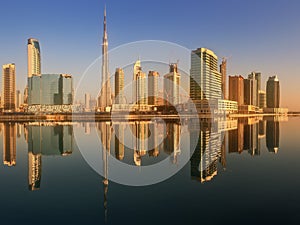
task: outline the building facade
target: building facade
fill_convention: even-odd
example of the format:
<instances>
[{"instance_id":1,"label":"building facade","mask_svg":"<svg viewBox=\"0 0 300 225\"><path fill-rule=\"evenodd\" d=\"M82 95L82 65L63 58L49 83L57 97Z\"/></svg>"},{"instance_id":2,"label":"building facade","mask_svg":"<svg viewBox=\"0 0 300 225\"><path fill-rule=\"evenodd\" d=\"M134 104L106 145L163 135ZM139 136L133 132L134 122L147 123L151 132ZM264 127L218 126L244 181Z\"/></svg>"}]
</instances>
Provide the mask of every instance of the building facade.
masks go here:
<instances>
[{"instance_id":1,"label":"building facade","mask_svg":"<svg viewBox=\"0 0 300 225\"><path fill-rule=\"evenodd\" d=\"M220 65L220 69L221 77L222 85L221 87L222 91L222 95L223 99L227 99L227 81L226 83L227 77L227 61L224 57L222 60L222 63Z\"/></svg>"},{"instance_id":2,"label":"building facade","mask_svg":"<svg viewBox=\"0 0 300 225\"><path fill-rule=\"evenodd\" d=\"M35 75L29 78L28 79L28 112L47 112L51 113L68 112L72 112L73 96L73 80L71 75L65 74L43 74L40 76Z\"/></svg>"},{"instance_id":3,"label":"building facade","mask_svg":"<svg viewBox=\"0 0 300 225\"><path fill-rule=\"evenodd\" d=\"M20 90L17 90L16 93L16 109L19 110L20 110L21 105L23 104L22 100L22 96Z\"/></svg>"},{"instance_id":4,"label":"building facade","mask_svg":"<svg viewBox=\"0 0 300 225\"><path fill-rule=\"evenodd\" d=\"M124 72L122 68L117 68L115 72L115 104L123 104L125 103L124 98Z\"/></svg>"},{"instance_id":5,"label":"building facade","mask_svg":"<svg viewBox=\"0 0 300 225\"><path fill-rule=\"evenodd\" d=\"M173 63L175 64L170 64L169 69L169 73L165 75L164 76L164 95L165 105L170 105L175 106L180 103L179 92L180 94L180 88L179 90L180 84L180 74L178 71L178 64L177 64Z\"/></svg>"},{"instance_id":6,"label":"building facade","mask_svg":"<svg viewBox=\"0 0 300 225\"><path fill-rule=\"evenodd\" d=\"M267 100L267 108L279 108L280 106L280 89L279 80L277 76L272 76L271 78L270 76L267 82L266 90Z\"/></svg>"},{"instance_id":7,"label":"building facade","mask_svg":"<svg viewBox=\"0 0 300 225\"><path fill-rule=\"evenodd\" d=\"M239 76L229 76L229 100L236 101L238 104L238 106L244 105L244 79L241 75Z\"/></svg>"},{"instance_id":8,"label":"building facade","mask_svg":"<svg viewBox=\"0 0 300 225\"><path fill-rule=\"evenodd\" d=\"M140 60L139 61L138 59L134 65L134 71L133 78L134 76L133 99L133 103L138 105L142 107L143 105L147 105L147 92L146 79L146 75L142 70Z\"/></svg>"},{"instance_id":9,"label":"building facade","mask_svg":"<svg viewBox=\"0 0 300 225\"><path fill-rule=\"evenodd\" d=\"M261 90L259 92L259 108L262 109L266 108L266 92Z\"/></svg>"},{"instance_id":10,"label":"building facade","mask_svg":"<svg viewBox=\"0 0 300 225\"><path fill-rule=\"evenodd\" d=\"M214 52L208 49L204 48L199 48L196 50L192 51L191 58L190 84L190 96L193 101L201 100L206 99L222 99L222 82L221 75L218 70L218 58Z\"/></svg>"},{"instance_id":11,"label":"building facade","mask_svg":"<svg viewBox=\"0 0 300 225\"><path fill-rule=\"evenodd\" d=\"M257 82L255 78L256 77L250 77L249 75L248 79L244 79L244 104L247 105L252 105L257 106Z\"/></svg>"},{"instance_id":12,"label":"building facade","mask_svg":"<svg viewBox=\"0 0 300 225\"><path fill-rule=\"evenodd\" d=\"M259 106L259 92L261 89L261 73L259 72L252 72L248 75L248 79L255 80L256 82L255 93L253 93L254 97L254 101L256 102L252 103L254 104L252 105Z\"/></svg>"},{"instance_id":13,"label":"building facade","mask_svg":"<svg viewBox=\"0 0 300 225\"><path fill-rule=\"evenodd\" d=\"M37 39L31 38L29 40L28 38L27 50L28 68L28 77L32 77L32 75L41 75L41 54L39 42Z\"/></svg>"},{"instance_id":14,"label":"building facade","mask_svg":"<svg viewBox=\"0 0 300 225\"><path fill-rule=\"evenodd\" d=\"M16 75L15 64L11 63L13 64L6 64L2 66L3 73L2 80L2 87L1 106L4 111L12 112L15 111L16 107Z\"/></svg>"},{"instance_id":15,"label":"building facade","mask_svg":"<svg viewBox=\"0 0 300 225\"><path fill-rule=\"evenodd\" d=\"M156 71L149 71L148 76L148 104L151 105L158 105L158 96L159 98L158 85L159 73Z\"/></svg>"},{"instance_id":16,"label":"building facade","mask_svg":"<svg viewBox=\"0 0 300 225\"><path fill-rule=\"evenodd\" d=\"M91 99L91 95L89 93L85 93L85 105L84 109L87 113L88 112L91 110L90 103Z\"/></svg>"}]
</instances>

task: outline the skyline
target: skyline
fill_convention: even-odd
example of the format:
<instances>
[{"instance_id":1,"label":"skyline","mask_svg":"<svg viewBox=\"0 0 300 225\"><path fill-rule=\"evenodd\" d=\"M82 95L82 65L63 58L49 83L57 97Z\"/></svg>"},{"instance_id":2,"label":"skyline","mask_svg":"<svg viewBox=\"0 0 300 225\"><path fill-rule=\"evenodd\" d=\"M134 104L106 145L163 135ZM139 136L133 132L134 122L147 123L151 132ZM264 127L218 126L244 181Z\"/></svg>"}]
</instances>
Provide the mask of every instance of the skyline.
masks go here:
<instances>
[{"instance_id":1,"label":"skyline","mask_svg":"<svg viewBox=\"0 0 300 225\"><path fill-rule=\"evenodd\" d=\"M206 47L213 50L219 57L219 64L222 57L228 58L227 75L241 75L246 76L252 71L262 72L262 84L266 84L268 77L278 75L281 82L282 94L281 107L287 107L291 110L300 110L300 103L298 103L294 94L298 90L297 84L300 80L297 76L297 52L300 48L295 45L300 36L300 32L290 25L300 16L295 14L300 5L297 1L286 4L282 1L273 1L271 5L266 4L271 1L265 1L261 3L228 1L223 8L219 2L206 3L200 4L195 2L178 6L174 3L171 10L167 1L157 5L155 1L143 4L144 8L157 13L152 16L139 16L145 10L136 10L137 14L131 15L127 8L135 9L134 1L127 3L112 1L106 2L108 17L109 50L129 42L150 39L154 39L173 42L190 49L195 49L199 47ZM36 0L32 0L27 3L19 2L6 2L1 5L5 7L17 7L15 12L17 16L7 16L7 11L0 15L2 26L7 27L7 32L0 37L0 50L1 48L0 59L1 64L16 63L17 88L23 92L27 78L26 43L27 39L32 37L37 39L41 42L42 62L42 73L68 73L73 75L75 80L75 86L86 67L96 58L101 56L102 14L104 7L104 2L92 1L88 5L81 2L64 1L59 9L56 2L47 2L42 4L33 4ZM199 11L201 15L193 14L197 9L202 7L216 10L216 14L213 20L203 20L211 11ZM41 19L33 21L28 25L27 20L31 18L30 11L35 10L38 16L43 12ZM170 18L174 10L180 11L179 16ZM46 17L55 8L54 18ZM288 60L283 61L277 56L287 56ZM49 12L41 10L45 6L49 7ZM23 4L30 5L28 9L22 7ZM118 12L123 7L121 18ZM86 15L77 17L79 12ZM259 17L265 12L266 18ZM228 17L224 17L224 11L228 13ZM110 68L111 74L116 68ZM216 28L210 31L211 27Z\"/></svg>"}]
</instances>

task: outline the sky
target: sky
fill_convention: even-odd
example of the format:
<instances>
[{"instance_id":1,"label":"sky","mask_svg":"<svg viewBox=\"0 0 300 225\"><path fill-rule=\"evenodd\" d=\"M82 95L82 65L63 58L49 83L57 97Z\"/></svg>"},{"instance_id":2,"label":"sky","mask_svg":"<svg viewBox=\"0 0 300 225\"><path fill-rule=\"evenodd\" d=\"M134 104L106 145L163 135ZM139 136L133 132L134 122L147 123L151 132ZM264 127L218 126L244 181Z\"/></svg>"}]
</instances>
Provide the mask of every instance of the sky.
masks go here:
<instances>
[{"instance_id":1,"label":"sky","mask_svg":"<svg viewBox=\"0 0 300 225\"><path fill-rule=\"evenodd\" d=\"M300 47L299 43L300 39L300 1L294 0L254 0L250 1L229 0L225 1L219 0L204 1L190 0L181 1L177 0L151 0L145 1L130 0L126 1L114 0L103 1L99 0L41 0L1 0L0 24L1 28L0 39L0 64L15 63L17 76L17 89L23 90L26 84L27 76L27 56L26 49L27 39L31 37L36 38L40 41L42 56L42 73L68 73L73 75L76 86L89 65L101 55L102 23L104 6L106 3L108 26L109 49L114 49L121 45L142 40L158 40L175 43L187 49L195 49L201 47L206 47L214 51L220 59L225 56L228 60L228 75L241 75L246 76L252 71L261 71L263 78L263 89L265 89L265 82L269 76L278 75L281 87L281 106L300 111L300 102L298 98L300 79L300 67L298 66ZM96 85L91 80L91 86Z\"/></svg>"}]
</instances>

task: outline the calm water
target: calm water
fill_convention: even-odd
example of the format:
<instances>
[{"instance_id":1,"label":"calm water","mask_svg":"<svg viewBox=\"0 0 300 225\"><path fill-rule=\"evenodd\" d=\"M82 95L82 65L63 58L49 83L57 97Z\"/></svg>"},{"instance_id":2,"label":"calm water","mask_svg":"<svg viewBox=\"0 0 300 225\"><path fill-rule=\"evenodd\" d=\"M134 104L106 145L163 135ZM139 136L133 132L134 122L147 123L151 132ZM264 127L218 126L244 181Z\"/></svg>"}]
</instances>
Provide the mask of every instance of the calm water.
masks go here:
<instances>
[{"instance_id":1,"label":"calm water","mask_svg":"<svg viewBox=\"0 0 300 225\"><path fill-rule=\"evenodd\" d=\"M250 224L300 224L300 184L299 180L300 174L300 135L299 130L300 118L271 118L245 119L226 121L201 121L199 133L195 132L194 123L189 121L164 123L149 121L139 121L112 125L108 123L85 123L65 124L43 123L5 123L0 125L1 130L0 147L3 154L0 176L2 183L0 187L1 199L1 224L121 224ZM165 181L149 186L126 186L110 181L106 187L104 179L91 168L85 159L85 155L91 153L91 159L111 160L112 157L123 165L128 165L142 174L145 167L166 161L170 167L176 167L180 169L178 173ZM94 141L100 139L109 154L104 157L102 153L97 154L97 146ZM110 167L102 165L98 168L104 176L115 173ZM187 152L192 155L190 160L184 165L184 158ZM190 152L187 146L195 144L195 151ZM128 178L122 175L123 181ZM122 144L125 140L127 147Z\"/></svg>"}]
</instances>

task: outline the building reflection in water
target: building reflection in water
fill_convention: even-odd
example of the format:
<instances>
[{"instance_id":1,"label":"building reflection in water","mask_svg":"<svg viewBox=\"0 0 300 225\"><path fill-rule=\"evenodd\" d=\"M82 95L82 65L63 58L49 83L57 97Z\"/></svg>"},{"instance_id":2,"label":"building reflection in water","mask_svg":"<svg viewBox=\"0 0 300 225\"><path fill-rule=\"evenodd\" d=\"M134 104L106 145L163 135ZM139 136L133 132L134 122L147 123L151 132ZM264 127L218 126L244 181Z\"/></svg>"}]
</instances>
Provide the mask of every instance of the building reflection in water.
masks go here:
<instances>
[{"instance_id":1,"label":"building reflection in water","mask_svg":"<svg viewBox=\"0 0 300 225\"><path fill-rule=\"evenodd\" d=\"M240 154L244 151L248 152L251 156L260 155L261 151L261 140L266 136L266 146L269 152L277 153L279 146L279 121L287 121L286 117L283 118L271 117L265 118L241 118L234 120L218 121L220 120L201 119L200 124L200 134L196 148L191 158L191 177L202 182L209 181L218 174L218 161L220 162L222 169L226 167L226 142L228 139L228 153L238 153ZM195 123L191 122L189 125L190 136L190 141L197 140L196 133L190 126Z\"/></svg>"},{"instance_id":2,"label":"building reflection in water","mask_svg":"<svg viewBox=\"0 0 300 225\"><path fill-rule=\"evenodd\" d=\"M132 155L133 162L135 166L143 166L143 157L158 157L162 151L168 156L170 154L172 163L177 163L177 158L180 153L180 138L181 126L178 122L174 121L170 122L152 121L140 121L122 122L118 122L114 121L113 129L114 133L109 128L110 135L112 136L115 156L118 160L123 161L127 150L127 153ZM111 147L102 142L109 150ZM127 157L127 162L129 163Z\"/></svg>"},{"instance_id":3,"label":"building reflection in water","mask_svg":"<svg viewBox=\"0 0 300 225\"><path fill-rule=\"evenodd\" d=\"M107 210L108 212L107 204L108 184L109 186L108 173L108 167L109 161L108 161L111 150L111 143L112 127L110 122L99 122L101 123L97 123L97 128L100 134L100 137L102 145L102 151L103 167L103 171L104 177L102 181L103 185L104 197L104 206L105 220L107 220Z\"/></svg>"},{"instance_id":4,"label":"building reflection in water","mask_svg":"<svg viewBox=\"0 0 300 225\"><path fill-rule=\"evenodd\" d=\"M42 162L42 156L66 156L72 154L73 150L73 129L71 125L60 125L48 123L39 123L34 125L27 125L25 128L28 139L28 176L29 190L38 190L41 184Z\"/></svg>"},{"instance_id":5,"label":"building reflection in water","mask_svg":"<svg viewBox=\"0 0 300 225\"><path fill-rule=\"evenodd\" d=\"M141 166L142 159L141 158L147 154L148 144L149 129L147 121L134 121L136 122L130 124L130 127L133 134L133 139L132 137L134 152L134 162L136 166Z\"/></svg>"},{"instance_id":6,"label":"building reflection in water","mask_svg":"<svg viewBox=\"0 0 300 225\"><path fill-rule=\"evenodd\" d=\"M178 158L177 158L180 154L180 132L180 125L181 124L173 122L175 123L167 123L166 126L166 136L163 143L164 143L163 148L164 146L164 151L169 155L173 154L171 158L173 164L177 163Z\"/></svg>"},{"instance_id":7,"label":"building reflection in water","mask_svg":"<svg viewBox=\"0 0 300 225\"><path fill-rule=\"evenodd\" d=\"M266 145L269 151L270 152L277 153L279 149L279 121L275 118L271 118L266 121Z\"/></svg>"},{"instance_id":8,"label":"building reflection in water","mask_svg":"<svg viewBox=\"0 0 300 225\"><path fill-rule=\"evenodd\" d=\"M133 161L135 166L142 166L142 157L146 156L153 157L158 157L162 149L169 155L173 154L172 162L175 163L180 152L180 124L176 123L166 123L165 127L161 122L144 121L118 122L114 121L113 130L111 122L101 122L97 123L97 127L102 144L103 174L104 175L102 183L103 183L104 197L104 210L105 218L107 221L108 205L108 189L109 181L108 179L109 157L111 153L112 143L114 147L115 158L123 162L125 155L125 151L132 152ZM128 141L124 138L129 138L131 143L127 146ZM132 138L127 137L131 130Z\"/></svg>"},{"instance_id":9,"label":"building reflection in water","mask_svg":"<svg viewBox=\"0 0 300 225\"><path fill-rule=\"evenodd\" d=\"M14 123L4 123L3 126L3 161L4 165L11 166L15 166L16 164L16 124Z\"/></svg>"},{"instance_id":10,"label":"building reflection in water","mask_svg":"<svg viewBox=\"0 0 300 225\"><path fill-rule=\"evenodd\" d=\"M213 177L217 175L217 164L220 157L221 157L222 137L221 131L218 128L218 122L213 121L210 119L201 119L200 124L200 129L199 138L194 136L197 134L197 130L190 129L190 141L192 144L193 140L198 140L198 144L197 142L196 148L191 158L191 175L192 179L199 180L201 183L207 181L211 180ZM223 157L222 161L226 160Z\"/></svg>"},{"instance_id":11,"label":"building reflection in water","mask_svg":"<svg viewBox=\"0 0 300 225\"><path fill-rule=\"evenodd\" d=\"M115 155L118 160L123 160L124 158L125 152L124 154L125 149L124 144L124 140L125 128L126 128L125 124L121 123L114 126L115 138Z\"/></svg>"}]
</instances>

